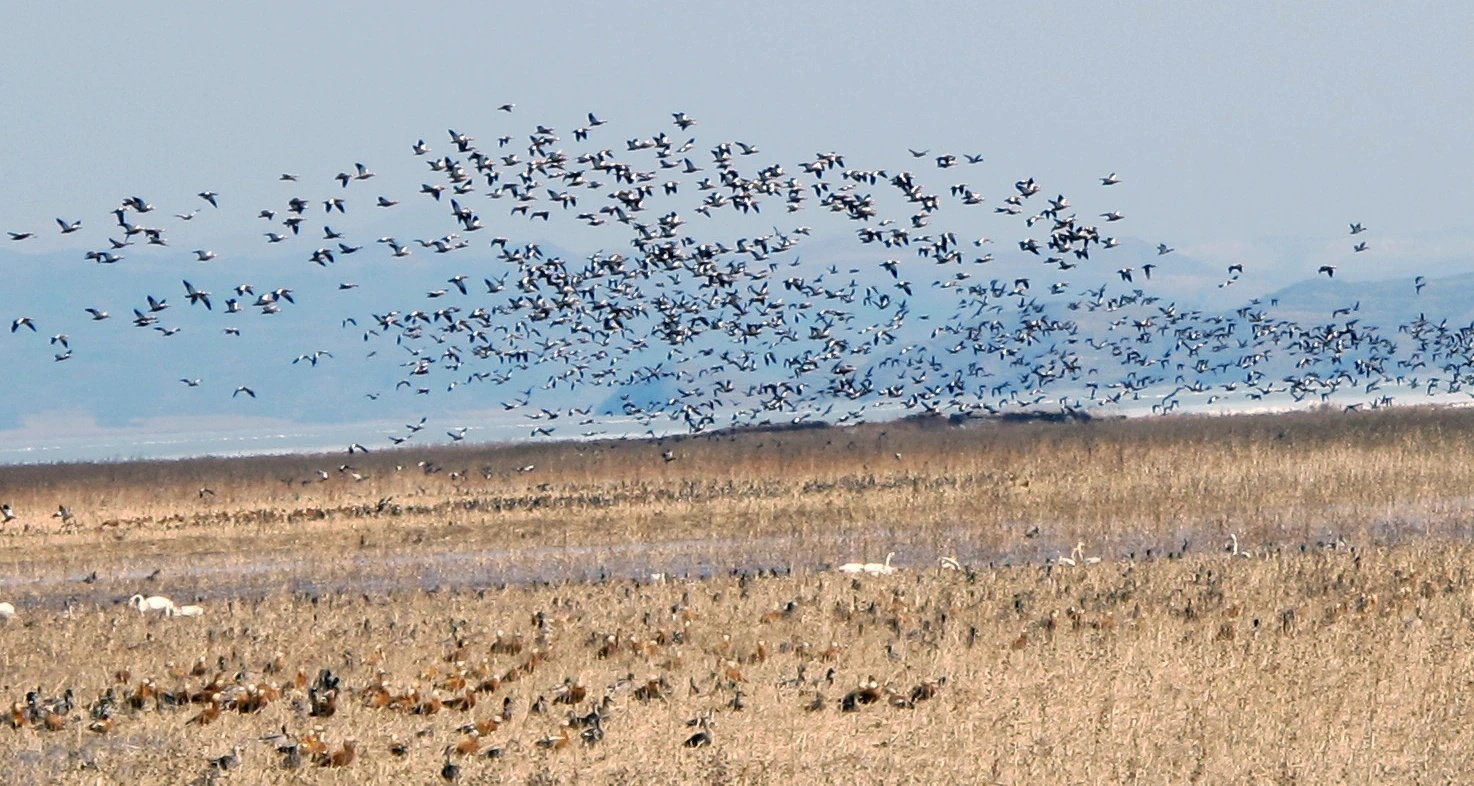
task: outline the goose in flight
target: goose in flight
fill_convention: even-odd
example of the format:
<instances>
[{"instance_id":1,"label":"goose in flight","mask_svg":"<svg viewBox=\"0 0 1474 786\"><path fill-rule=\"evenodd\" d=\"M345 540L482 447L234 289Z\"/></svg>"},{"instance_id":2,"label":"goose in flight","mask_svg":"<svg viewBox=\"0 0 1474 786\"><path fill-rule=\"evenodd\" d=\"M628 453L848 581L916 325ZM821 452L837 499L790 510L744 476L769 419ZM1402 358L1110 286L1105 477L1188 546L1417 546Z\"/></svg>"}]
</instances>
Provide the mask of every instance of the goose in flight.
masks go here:
<instances>
[{"instance_id":1,"label":"goose in flight","mask_svg":"<svg viewBox=\"0 0 1474 786\"><path fill-rule=\"evenodd\" d=\"M240 386L235 389L232 395L233 398L243 392L253 399L257 397L254 390L246 386Z\"/></svg>"},{"instance_id":2,"label":"goose in flight","mask_svg":"<svg viewBox=\"0 0 1474 786\"><path fill-rule=\"evenodd\" d=\"M178 380L186 386L191 388L200 386L201 380L197 378L182 378Z\"/></svg>"},{"instance_id":3,"label":"goose in flight","mask_svg":"<svg viewBox=\"0 0 1474 786\"><path fill-rule=\"evenodd\" d=\"M204 262L212 260L216 258L216 253L209 250L198 249L193 252L197 255L197 261Z\"/></svg>"},{"instance_id":4,"label":"goose in flight","mask_svg":"<svg viewBox=\"0 0 1474 786\"><path fill-rule=\"evenodd\" d=\"M1157 247L1157 252L1159 256L1171 253L1176 250L1173 248L1168 246L1164 243L1160 243Z\"/></svg>"},{"instance_id":5,"label":"goose in flight","mask_svg":"<svg viewBox=\"0 0 1474 786\"><path fill-rule=\"evenodd\" d=\"M1368 250L1369 247L1367 242L1363 241L1358 243L1353 246L1353 252L1362 252Z\"/></svg>"},{"instance_id":6,"label":"goose in flight","mask_svg":"<svg viewBox=\"0 0 1474 786\"><path fill-rule=\"evenodd\" d=\"M11 332L14 333L21 327L27 327L33 332L38 331L31 317L23 316L13 320L11 327Z\"/></svg>"},{"instance_id":7,"label":"goose in flight","mask_svg":"<svg viewBox=\"0 0 1474 786\"><path fill-rule=\"evenodd\" d=\"M217 201L218 193L211 191L202 191L196 195L208 203L213 207L218 208L218 203Z\"/></svg>"},{"instance_id":8,"label":"goose in flight","mask_svg":"<svg viewBox=\"0 0 1474 786\"><path fill-rule=\"evenodd\" d=\"M109 318L109 313L105 311L95 308L89 307L84 309L91 317L95 321L100 321Z\"/></svg>"},{"instance_id":9,"label":"goose in flight","mask_svg":"<svg viewBox=\"0 0 1474 786\"><path fill-rule=\"evenodd\" d=\"M70 234L79 231L82 227L82 222L79 220L69 222L59 217L55 219L60 228L61 234Z\"/></svg>"},{"instance_id":10,"label":"goose in flight","mask_svg":"<svg viewBox=\"0 0 1474 786\"><path fill-rule=\"evenodd\" d=\"M1100 179L1102 186L1109 186L1117 184L1121 182L1116 172L1113 172L1106 176L1101 178Z\"/></svg>"},{"instance_id":11,"label":"goose in flight","mask_svg":"<svg viewBox=\"0 0 1474 786\"><path fill-rule=\"evenodd\" d=\"M187 298L191 304L203 303L208 310L213 310L209 299L211 292L196 289L189 281L185 280L183 281L187 294Z\"/></svg>"},{"instance_id":12,"label":"goose in flight","mask_svg":"<svg viewBox=\"0 0 1474 786\"><path fill-rule=\"evenodd\" d=\"M1333 278L1336 267L1332 265L1327 264L1319 267L1317 272L1326 274L1329 278Z\"/></svg>"},{"instance_id":13,"label":"goose in flight","mask_svg":"<svg viewBox=\"0 0 1474 786\"><path fill-rule=\"evenodd\" d=\"M9 238L13 241L22 241L33 238L36 235L32 232L8 232Z\"/></svg>"},{"instance_id":14,"label":"goose in flight","mask_svg":"<svg viewBox=\"0 0 1474 786\"><path fill-rule=\"evenodd\" d=\"M1350 235L1357 235L1367 230L1362 223L1350 223Z\"/></svg>"}]
</instances>

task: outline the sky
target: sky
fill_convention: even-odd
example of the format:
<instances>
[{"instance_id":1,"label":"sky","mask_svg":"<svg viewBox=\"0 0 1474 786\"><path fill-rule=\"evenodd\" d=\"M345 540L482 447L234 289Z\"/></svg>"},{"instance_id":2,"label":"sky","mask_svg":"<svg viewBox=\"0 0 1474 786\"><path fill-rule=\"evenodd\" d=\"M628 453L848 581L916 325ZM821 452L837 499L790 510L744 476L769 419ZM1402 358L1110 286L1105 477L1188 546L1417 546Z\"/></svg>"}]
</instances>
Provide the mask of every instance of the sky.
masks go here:
<instances>
[{"instance_id":1,"label":"sky","mask_svg":"<svg viewBox=\"0 0 1474 786\"><path fill-rule=\"evenodd\" d=\"M476 129L497 124L496 105L516 102L518 117L568 128L590 110L628 125L656 127L675 111L798 160L824 148L882 161L911 147L977 151L1008 176L1032 176L1065 190L1117 170L1135 186L1125 210L1143 236L1173 239L1178 247L1284 238L1337 238L1347 222L1362 220L1389 237L1472 227L1463 207L1474 201L1466 144L1474 132L1474 9L1458 3L1220 4L1059 2L1046 4L910 3L579 4L395 3L314 4L260 2L222 7L175 4L119 5L25 4L7 12L8 44L0 55L0 183L0 224L47 226L57 214L110 211L122 193L189 194L207 188L255 202L269 193L276 170L335 173L345 160L385 160L449 127Z\"/></svg>"},{"instance_id":2,"label":"sky","mask_svg":"<svg viewBox=\"0 0 1474 786\"><path fill-rule=\"evenodd\" d=\"M1317 265L1335 263L1343 279L1380 280L1415 262L1452 274L1474 269L1470 140L1474 134L1474 8L1459 3L1019 3L765 2L717 4L497 3L265 3L239 4L23 4L6 10L7 43L0 58L0 231L38 231L37 239L0 250L44 265L95 246L99 236L56 232L58 216L102 228L121 199L137 193L171 211L197 208L196 191L219 191L224 220L173 230L176 247L215 249L225 263L269 257L253 215L288 195L276 176L287 171L319 184L358 161L409 182L422 177L408 149L419 138L442 150L450 127L490 141L538 122L568 130L593 112L608 121L617 141L670 129L672 112L690 113L703 140L740 138L793 167L821 151L841 151L857 166L907 166L909 149L984 155L976 178L1001 186L1033 176L1048 193L1082 194L1114 171L1123 181L1107 206L1128 216L1125 233L1148 246L1167 242L1185 257L1259 267L1276 286L1315 276ZM29 288L0 293L0 315L8 319L65 286L29 272ZM5 401L12 415L68 408L66 385L35 402ZM1369 226L1370 252L1352 255L1346 227L1354 221ZM360 212L339 219L348 230L374 231L374 218ZM582 251L600 239L576 233L548 239Z\"/></svg>"}]
</instances>

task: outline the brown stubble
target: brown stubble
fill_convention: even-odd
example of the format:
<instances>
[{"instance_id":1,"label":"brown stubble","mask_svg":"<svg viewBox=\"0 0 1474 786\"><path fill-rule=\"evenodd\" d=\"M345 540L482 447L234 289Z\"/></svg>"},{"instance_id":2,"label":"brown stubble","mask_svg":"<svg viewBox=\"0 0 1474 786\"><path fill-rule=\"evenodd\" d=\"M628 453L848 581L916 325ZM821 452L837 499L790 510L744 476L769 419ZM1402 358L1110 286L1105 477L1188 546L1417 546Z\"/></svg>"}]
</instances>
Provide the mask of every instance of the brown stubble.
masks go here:
<instances>
[{"instance_id":1,"label":"brown stubble","mask_svg":"<svg viewBox=\"0 0 1474 786\"><path fill-rule=\"evenodd\" d=\"M1044 559L1085 540L1092 553L1169 552L1186 540L1196 549L1218 549L1232 532L1247 546L1322 541L1339 537L1385 541L1410 530L1442 537L1466 535L1474 412L1419 408L1345 417L1331 412L1225 418L1170 418L1078 424L972 423L962 429L930 422L672 439L499 447L452 446L363 454L15 468L0 469L0 490L23 517L0 533L0 564L21 575L57 566L84 572L125 565L228 561L240 554L261 561L289 561L311 552L314 564L410 553L440 554L639 543L744 542L772 565L784 553L875 560L897 546L903 560L951 552L985 560ZM70 527L49 515L64 503L78 516ZM1040 538L1022 537L1037 526Z\"/></svg>"},{"instance_id":2,"label":"brown stubble","mask_svg":"<svg viewBox=\"0 0 1474 786\"><path fill-rule=\"evenodd\" d=\"M513 782L774 782L822 772L833 782L923 782L938 770L976 772L996 782L1237 780L1279 782L1349 778L1368 771L1396 780L1448 779L1471 765L1465 680L1471 665L1469 547L1416 545L1315 550L1248 559L1217 555L1066 567L1017 566L966 573L929 569L856 580L831 574L755 579L525 586L475 593L291 596L215 605L205 620L164 620L117 607L44 617L0 629L9 700L38 685L48 694L71 686L86 702L108 687L116 670L127 669L133 683L152 675L164 689L196 688L216 676L222 657L229 679L288 681L297 670L333 669L347 692L337 713L327 718L306 717L299 690L249 716L228 712L209 726L189 726L194 709L122 712L111 735L2 729L20 751L67 750L67 756L16 760L12 772L81 784L102 775L182 780L200 772L204 759L244 744L246 765L230 779L243 784L290 782L260 737L282 727L299 738L315 728L329 746L360 740L362 757L345 769L356 782L431 782L461 725L499 712L505 695L516 697L513 718L483 740L505 751L502 760L462 759L469 775ZM362 696L381 679L396 695L427 694L458 669L451 656L501 675L524 666L535 649L541 661L529 672L480 696L476 709L425 714L368 707ZM527 715L537 695L551 700L564 680L588 687L590 700L611 693L604 742L541 750L535 741L557 735L567 714L588 712L589 702ZM873 676L883 693L905 695L928 678L946 678L932 698L903 709L882 701L843 713L843 695ZM686 750L686 719L712 716L713 746ZM639 701L631 687L661 677L672 688L659 700ZM497 632L523 637L517 654L492 654ZM170 677L202 658L206 677ZM263 668L279 651L286 668L268 676ZM408 742L408 756L389 755L393 741ZM805 710L816 691L823 694L822 710ZM69 769L85 759L98 771Z\"/></svg>"},{"instance_id":3,"label":"brown stubble","mask_svg":"<svg viewBox=\"0 0 1474 786\"><path fill-rule=\"evenodd\" d=\"M1412 408L1348 416L1331 413L1079 423L909 423L633 442L419 449L356 455L3 468L0 494L22 517L0 532L1 599L19 601L21 616L0 628L0 685L8 702L72 687L84 702L99 696L119 668L172 690L224 676L276 680L329 667L356 693L384 675L395 691L428 690L451 669L452 623L474 660L503 675L529 658L488 652L497 630L519 634L544 654L534 673L482 697L475 710L424 716L369 708L353 694L331 718L306 717L301 694L199 727L184 724L199 708L121 714L109 735L92 735L81 716L59 731L0 729L16 741L9 766L21 781L182 780L197 776L205 759L244 744L246 766L223 777L242 784L294 782L258 737L286 725L295 736L319 726L333 750L356 738L361 755L344 769L306 767L325 782L433 782L459 725L495 714L508 693L520 701L516 719L487 736L505 758L462 762L465 782L775 782L824 772L841 782L934 782L936 771L975 772L980 781L1320 781L1373 771L1385 780L1446 780L1468 770L1469 528L1474 412ZM603 744L543 750L569 708L526 718L529 703L570 678L597 696L625 676L666 678L668 697L645 703L616 690ZM937 696L908 710L877 704L844 714L839 702L867 676L897 692L946 676ZM536 585L518 581L595 575L700 574L794 565L793 577ZM148 619L117 602L135 592L207 598L204 619ZM881 560L894 549L899 575L857 580L822 571L827 563ZM685 750L686 720L710 712L714 745ZM1080 568L1045 565L1080 541L1103 562ZM974 566L972 576L930 568L944 554ZM209 677L164 677L203 658ZM78 516L70 527L49 515L61 503ZM261 673L278 651L288 665L284 674ZM1226 555L1230 533L1254 559ZM606 637L628 642L599 658Z\"/></svg>"}]
</instances>

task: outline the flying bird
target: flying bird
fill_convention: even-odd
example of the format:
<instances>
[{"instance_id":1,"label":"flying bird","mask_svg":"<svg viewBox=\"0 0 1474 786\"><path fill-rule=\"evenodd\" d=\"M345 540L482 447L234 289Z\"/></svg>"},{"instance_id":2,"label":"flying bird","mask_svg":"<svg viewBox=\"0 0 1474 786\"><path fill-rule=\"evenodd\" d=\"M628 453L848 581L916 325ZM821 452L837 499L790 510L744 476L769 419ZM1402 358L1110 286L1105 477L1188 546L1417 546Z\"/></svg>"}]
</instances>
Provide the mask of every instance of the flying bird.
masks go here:
<instances>
[{"instance_id":1,"label":"flying bird","mask_svg":"<svg viewBox=\"0 0 1474 786\"><path fill-rule=\"evenodd\" d=\"M192 304L203 303L208 310L212 309L211 303L209 299L211 293L210 292L197 289L188 281L184 279L183 283L185 287L188 301Z\"/></svg>"}]
</instances>

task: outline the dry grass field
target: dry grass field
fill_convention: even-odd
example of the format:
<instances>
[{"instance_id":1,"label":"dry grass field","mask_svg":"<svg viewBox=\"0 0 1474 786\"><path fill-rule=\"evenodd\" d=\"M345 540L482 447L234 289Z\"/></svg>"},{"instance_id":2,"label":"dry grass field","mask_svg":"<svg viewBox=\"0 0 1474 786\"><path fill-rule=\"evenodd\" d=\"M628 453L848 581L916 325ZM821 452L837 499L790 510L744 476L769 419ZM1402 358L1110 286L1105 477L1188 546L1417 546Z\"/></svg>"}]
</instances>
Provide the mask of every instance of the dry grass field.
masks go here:
<instances>
[{"instance_id":1,"label":"dry grass field","mask_svg":"<svg viewBox=\"0 0 1474 786\"><path fill-rule=\"evenodd\" d=\"M629 442L423 449L330 456L0 468L0 497L16 515L0 529L0 594L18 613L0 626L0 689L11 728L0 728L0 782L117 783L518 783L915 783L1456 782L1474 767L1470 714L1474 579L1468 574L1474 411L1414 409L1382 412L1049 423L908 423ZM203 606L199 618L146 615L122 602L136 592ZM835 563L880 561L893 550L897 571L881 576L839 574ZM955 556L964 570L938 568L938 556Z\"/></svg>"}]
</instances>

